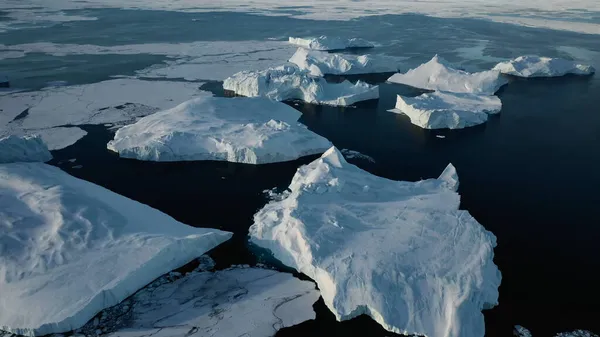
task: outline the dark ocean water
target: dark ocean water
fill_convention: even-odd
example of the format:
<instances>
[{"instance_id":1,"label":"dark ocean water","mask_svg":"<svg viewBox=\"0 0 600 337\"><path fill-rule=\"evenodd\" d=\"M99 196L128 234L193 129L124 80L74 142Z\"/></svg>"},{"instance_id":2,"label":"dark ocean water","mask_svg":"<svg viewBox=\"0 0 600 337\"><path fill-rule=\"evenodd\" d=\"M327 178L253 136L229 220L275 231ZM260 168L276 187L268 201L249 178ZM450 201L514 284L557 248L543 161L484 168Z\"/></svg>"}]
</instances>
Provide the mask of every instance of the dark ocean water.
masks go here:
<instances>
[{"instance_id":1,"label":"dark ocean water","mask_svg":"<svg viewBox=\"0 0 600 337\"><path fill-rule=\"evenodd\" d=\"M302 123L333 142L337 147L356 150L375 158L376 164L358 160L352 162L374 174L392 179L413 181L438 176L449 161L456 166L460 179L461 206L498 237L495 260L503 275L499 306L485 312L487 336L511 336L514 324L524 325L537 337L574 329L587 329L600 334L600 207L600 77L567 77L555 79L514 79L498 93L503 103L502 112L483 125L463 130L428 131L412 125L406 117L385 111L394 106L396 94L417 95L418 91L397 85L380 84L381 100L359 103L356 107L338 108L290 102L291 106L303 112ZM0 41L5 44L47 41L62 43L119 44L205 40L237 40L321 34L362 37L382 44L375 52L408 57L407 67L427 61L436 52L468 69L485 69L496 63L470 48L471 59L456 49L477 47L477 40L489 40L484 54L496 57L511 57L532 53L553 56L567 56L556 48L562 46L580 47L596 66L600 65L600 44L597 36L528 28L468 19L436 19L413 15L373 17L342 22L324 22L228 13L185 14L164 12L101 10L93 13L100 20L67 23L43 30L24 30L0 34ZM311 157L292 162L257 166L217 162L153 163L120 159L105 148L112 134L101 126L86 126L87 136L73 146L54 152L53 164L73 175L93 182L158 209L189 225L219 228L235 232L234 238L211 253L221 268L232 264L264 262L277 265L264 252L248 246L246 234L254 213L268 201L262 190L288 185L297 167L316 158ZM277 336L391 336L366 316L339 324L320 300L316 305L317 319L280 331ZM54 57L52 62L73 62L64 72L81 83L106 78L113 73L106 70L108 63L85 56L72 56L67 60ZM0 70L10 67L22 85L36 86L35 76L53 77L52 71L27 73L26 61L33 55L7 63L0 60ZM113 56L122 73L145 67L147 62L158 62L147 56L120 56ZM218 81L202 87L222 96ZM370 77L369 82L380 82L382 78ZM88 68L90 79L80 74ZM232 21L242 25L231 30Z\"/></svg>"}]
</instances>

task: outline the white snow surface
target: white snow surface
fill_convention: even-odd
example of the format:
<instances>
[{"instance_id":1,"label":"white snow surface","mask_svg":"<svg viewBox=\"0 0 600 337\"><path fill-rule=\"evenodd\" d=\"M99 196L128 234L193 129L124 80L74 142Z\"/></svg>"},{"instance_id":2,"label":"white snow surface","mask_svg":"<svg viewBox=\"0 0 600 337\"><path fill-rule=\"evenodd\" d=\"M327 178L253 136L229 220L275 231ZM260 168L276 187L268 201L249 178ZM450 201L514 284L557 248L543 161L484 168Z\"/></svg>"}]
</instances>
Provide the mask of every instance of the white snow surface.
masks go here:
<instances>
[{"instance_id":1,"label":"white snow surface","mask_svg":"<svg viewBox=\"0 0 600 337\"><path fill-rule=\"evenodd\" d=\"M468 93L492 95L504 85L508 83L507 79L503 78L499 71L493 70L474 73L470 73L452 68L450 64L436 54L431 60L403 74L399 73L395 74L388 79L389 82L402 84L422 89L443 91L459 93Z\"/></svg>"},{"instance_id":2,"label":"white snow surface","mask_svg":"<svg viewBox=\"0 0 600 337\"><path fill-rule=\"evenodd\" d=\"M55 167L40 163L13 163L0 165L0 247L0 330L30 336L69 331L80 327L102 309L115 305L161 275L183 265L231 237L231 233L213 229L194 228L183 224L161 212L90 183L73 177Z\"/></svg>"},{"instance_id":3,"label":"white snow surface","mask_svg":"<svg viewBox=\"0 0 600 337\"><path fill-rule=\"evenodd\" d=\"M242 71L226 79L223 84L223 88L234 92L239 95L250 97L264 96L277 101L292 100L301 100L309 103L339 106L348 106L360 101L375 99L379 99L379 87L359 81L355 84L345 81L341 83L329 83L323 78L310 76L306 71L302 71L296 65L284 65L260 71Z\"/></svg>"},{"instance_id":4,"label":"white snow surface","mask_svg":"<svg viewBox=\"0 0 600 337\"><path fill-rule=\"evenodd\" d=\"M483 228L467 211L459 210L458 177L453 166L449 165L439 178L416 182L394 181L372 175L346 162L337 148L331 148L318 159L307 165L300 167L288 188L289 194L282 200L274 199L256 214L249 232L251 242L270 250L277 259L314 279L317 283L325 303L338 320L346 320L366 313L389 331L408 335L412 334L436 337L484 337L484 320L481 310L497 304L501 274L492 261L497 238Z\"/></svg>"},{"instance_id":5,"label":"white snow surface","mask_svg":"<svg viewBox=\"0 0 600 337\"><path fill-rule=\"evenodd\" d=\"M394 72L398 71L400 62L398 58L381 55L350 55L309 50L302 48L298 48L294 55L288 61L295 64L301 69L307 71L314 76L322 76L326 74L341 75L364 74L375 73Z\"/></svg>"},{"instance_id":6,"label":"white snow surface","mask_svg":"<svg viewBox=\"0 0 600 337\"><path fill-rule=\"evenodd\" d=\"M217 160L253 164L259 164L294 160L303 156L324 153L332 144L326 139L314 133L298 122L301 113L285 104L264 98L233 98L203 97L185 102L172 109L159 112L143 118L134 124L123 127L116 132L114 139L108 143L107 147L122 157L154 161Z\"/></svg>"},{"instance_id":7,"label":"white snow surface","mask_svg":"<svg viewBox=\"0 0 600 337\"><path fill-rule=\"evenodd\" d=\"M18 136L11 135L6 137L0 137L0 164L4 163L23 162L46 162L52 159L52 156L42 139L38 135Z\"/></svg>"},{"instance_id":8,"label":"white snow surface","mask_svg":"<svg viewBox=\"0 0 600 337\"><path fill-rule=\"evenodd\" d=\"M167 109L191 98L210 95L210 93L199 91L197 83L190 83L159 81L146 81L131 79L115 79L91 84L71 86L51 87L37 91L9 93L2 96L0 103L0 136L15 135L40 134L50 149L59 149L71 145L86 134L83 130L62 127L68 125L99 124L114 123L120 126L134 122L138 119L162 109Z\"/></svg>"},{"instance_id":9,"label":"white snow surface","mask_svg":"<svg viewBox=\"0 0 600 337\"><path fill-rule=\"evenodd\" d=\"M173 337L196 336L227 337L241 336L252 337L271 337L281 328L295 325L316 317L312 307L319 297L319 293L312 282L302 281L288 274L266 269L237 266L224 270L213 272L199 270L182 275L178 273L171 273L160 278L117 306L106 310L98 321L89 323L75 334L94 337L94 331L99 329L109 332L102 335L114 337L142 337L156 334Z\"/></svg>"},{"instance_id":10,"label":"white snow surface","mask_svg":"<svg viewBox=\"0 0 600 337\"><path fill-rule=\"evenodd\" d=\"M488 118L488 114L495 114L501 111L502 104L499 98L495 96L479 95L467 93L452 93L436 91L432 93L425 93L416 97L406 97L398 95L395 108L388 111L404 114L408 116L413 124L426 129L458 129L478 125L486 122Z\"/></svg>"},{"instance_id":11,"label":"white snow surface","mask_svg":"<svg viewBox=\"0 0 600 337\"><path fill-rule=\"evenodd\" d=\"M318 37L309 37L303 38L289 37L289 43L295 45L300 46L307 49L324 51L339 50L354 48L371 48L376 46L372 43L360 38L354 38L346 39L338 37L330 37L323 35Z\"/></svg>"},{"instance_id":12,"label":"white snow surface","mask_svg":"<svg viewBox=\"0 0 600 337\"><path fill-rule=\"evenodd\" d=\"M531 55L529 56L520 56L512 60L499 63L493 69L505 74L521 77L557 77L569 74L580 75L592 75L596 70L590 65L579 64L577 62L564 59L543 57Z\"/></svg>"}]
</instances>

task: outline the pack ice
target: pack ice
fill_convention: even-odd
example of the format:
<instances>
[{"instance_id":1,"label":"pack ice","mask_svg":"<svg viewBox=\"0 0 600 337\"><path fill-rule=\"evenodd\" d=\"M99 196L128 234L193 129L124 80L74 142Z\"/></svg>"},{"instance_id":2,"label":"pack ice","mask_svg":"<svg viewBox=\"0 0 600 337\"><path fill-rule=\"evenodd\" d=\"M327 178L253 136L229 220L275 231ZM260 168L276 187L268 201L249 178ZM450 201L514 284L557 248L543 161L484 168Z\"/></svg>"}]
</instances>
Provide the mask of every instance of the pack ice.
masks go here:
<instances>
[{"instance_id":1,"label":"pack ice","mask_svg":"<svg viewBox=\"0 0 600 337\"><path fill-rule=\"evenodd\" d=\"M183 265L231 237L231 233L218 230L189 227L158 211L93 184L73 177L55 167L40 163L13 163L0 165L0 311L0 329L17 334L32 336L69 331L80 327L102 309L115 305L161 275Z\"/></svg>"},{"instance_id":2,"label":"pack ice","mask_svg":"<svg viewBox=\"0 0 600 337\"><path fill-rule=\"evenodd\" d=\"M4 163L19 162L46 162L52 159L52 156L48 150L48 148L40 137L36 135L18 136L11 135L9 136L0 138L0 164Z\"/></svg>"},{"instance_id":3,"label":"pack ice","mask_svg":"<svg viewBox=\"0 0 600 337\"><path fill-rule=\"evenodd\" d=\"M324 51L339 50L354 48L371 48L375 46L373 43L360 38L355 38L345 39L338 37L330 37L323 35L319 37L311 37L303 38L289 37L289 43L300 46L307 49Z\"/></svg>"},{"instance_id":4,"label":"pack ice","mask_svg":"<svg viewBox=\"0 0 600 337\"><path fill-rule=\"evenodd\" d=\"M314 133L298 122L301 113L285 104L264 98L233 98L201 97L183 103L174 108L146 116L134 124L123 127L117 131L113 140L108 143L108 149L117 152L121 157L152 161L172 161L215 160L254 164L259 164L293 160L303 156L323 153L332 145L328 140Z\"/></svg>"},{"instance_id":5,"label":"pack ice","mask_svg":"<svg viewBox=\"0 0 600 337\"><path fill-rule=\"evenodd\" d=\"M436 91L436 92L423 94L417 97L406 97L398 95L395 108L388 111L404 114L408 116L413 124L426 129L440 129L444 128L453 129L458 129L478 125L486 122L488 118L488 114L496 114L501 110L502 104L499 98L495 96L478 95L467 93L451 93Z\"/></svg>"},{"instance_id":6,"label":"pack ice","mask_svg":"<svg viewBox=\"0 0 600 337\"><path fill-rule=\"evenodd\" d=\"M307 71L314 76L322 76L326 74L341 75L393 72L398 71L399 63L397 59L388 56L376 55L353 55L335 54L319 51L313 51L302 48L298 48L294 55L288 61L295 64L301 69Z\"/></svg>"},{"instance_id":7,"label":"pack ice","mask_svg":"<svg viewBox=\"0 0 600 337\"><path fill-rule=\"evenodd\" d=\"M436 54L431 60L404 74L399 73L395 74L388 79L389 82L402 84L422 89L460 93L470 93L477 94L492 95L508 82L497 70L493 70L474 73L470 73L452 68L450 64Z\"/></svg>"},{"instance_id":8,"label":"pack ice","mask_svg":"<svg viewBox=\"0 0 600 337\"><path fill-rule=\"evenodd\" d=\"M395 333L436 337L484 337L484 320L481 310L496 305L501 275L492 260L497 238L483 228L467 211L459 210L458 179L454 167L449 164L439 178L415 182L393 181L372 175L346 162L337 148L331 148L318 159L307 165L300 167L289 185L287 197L272 201L256 214L249 232L251 242L270 250L277 259L314 279L317 283L325 303L338 320L347 320L362 314L369 315L386 329Z\"/></svg>"},{"instance_id":9,"label":"pack ice","mask_svg":"<svg viewBox=\"0 0 600 337\"><path fill-rule=\"evenodd\" d=\"M567 74L582 75L592 75L595 71L594 67L588 65L580 64L574 61L557 58L542 57L533 55L521 56L511 60L497 64L493 69L502 73L520 77L556 77L563 76Z\"/></svg>"},{"instance_id":10,"label":"pack ice","mask_svg":"<svg viewBox=\"0 0 600 337\"><path fill-rule=\"evenodd\" d=\"M379 88L360 81L355 84L345 81L341 83L329 83L324 79L310 76L307 71L302 71L297 66L284 65L260 71L243 71L235 74L224 81L223 88L234 92L239 95L250 97L264 96L278 101L293 100L302 100L309 103L339 106L348 106L360 101L375 99L379 99Z\"/></svg>"}]
</instances>

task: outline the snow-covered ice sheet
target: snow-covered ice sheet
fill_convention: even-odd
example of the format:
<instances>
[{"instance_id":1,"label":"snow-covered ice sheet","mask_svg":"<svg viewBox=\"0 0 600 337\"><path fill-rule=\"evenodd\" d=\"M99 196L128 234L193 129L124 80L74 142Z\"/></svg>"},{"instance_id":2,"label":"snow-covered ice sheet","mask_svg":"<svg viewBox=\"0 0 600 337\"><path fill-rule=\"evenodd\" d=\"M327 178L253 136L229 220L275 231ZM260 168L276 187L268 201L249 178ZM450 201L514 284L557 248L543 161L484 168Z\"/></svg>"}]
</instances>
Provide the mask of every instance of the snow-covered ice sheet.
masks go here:
<instances>
[{"instance_id":1,"label":"snow-covered ice sheet","mask_svg":"<svg viewBox=\"0 0 600 337\"><path fill-rule=\"evenodd\" d=\"M289 43L295 45L300 46L307 49L323 51L341 50L353 48L371 48L376 46L372 43L360 38L354 38L346 39L338 37L330 37L324 35L317 37L309 37L303 38L293 37L289 37Z\"/></svg>"},{"instance_id":2,"label":"snow-covered ice sheet","mask_svg":"<svg viewBox=\"0 0 600 337\"><path fill-rule=\"evenodd\" d=\"M314 51L302 48L298 48L294 55L288 61L295 64L301 69L307 71L314 76L322 76L326 74L340 75L363 74L376 73L395 72L399 70L400 59L383 55L352 55Z\"/></svg>"},{"instance_id":3,"label":"snow-covered ice sheet","mask_svg":"<svg viewBox=\"0 0 600 337\"><path fill-rule=\"evenodd\" d=\"M47 162L53 158L44 142L38 135L20 136L11 135L6 137L0 137L0 164L4 163L21 162Z\"/></svg>"},{"instance_id":4,"label":"snow-covered ice sheet","mask_svg":"<svg viewBox=\"0 0 600 337\"><path fill-rule=\"evenodd\" d=\"M0 277L0 329L23 335L42 335L73 330L80 327L102 309L115 305L161 275L183 265L231 237L231 233L213 229L194 228L181 223L161 212L88 182L73 177L55 167L40 163L13 163L0 165L0 225Z\"/></svg>"},{"instance_id":5,"label":"snow-covered ice sheet","mask_svg":"<svg viewBox=\"0 0 600 337\"><path fill-rule=\"evenodd\" d=\"M507 79L503 78L500 72L493 70L474 73L470 73L452 68L450 64L442 58L436 55L429 61L403 74L399 73L395 74L388 79L389 82L402 84L422 89L443 91L459 93L468 93L492 95L504 85L508 83Z\"/></svg>"},{"instance_id":6,"label":"snow-covered ice sheet","mask_svg":"<svg viewBox=\"0 0 600 337\"><path fill-rule=\"evenodd\" d=\"M528 56L520 56L514 59L497 64L493 69L502 73L520 77L554 77L563 76L568 74L581 75L592 75L596 70L590 65L580 64L574 61L564 59L544 57L530 55Z\"/></svg>"},{"instance_id":7,"label":"snow-covered ice sheet","mask_svg":"<svg viewBox=\"0 0 600 337\"><path fill-rule=\"evenodd\" d=\"M404 114L408 116L413 124L426 129L458 129L478 125L486 122L488 118L488 114L495 114L501 111L502 104L499 98L495 96L480 95L465 93L452 93L436 91L432 93L426 93L416 97L406 97L398 95L395 108L388 111Z\"/></svg>"},{"instance_id":8,"label":"snow-covered ice sheet","mask_svg":"<svg viewBox=\"0 0 600 337\"><path fill-rule=\"evenodd\" d=\"M598 335L586 330L577 330L569 332L564 332L556 334L555 337L598 337ZM533 336L531 332L526 328L522 326L516 325L514 328L514 335L518 337L531 337Z\"/></svg>"},{"instance_id":9,"label":"snow-covered ice sheet","mask_svg":"<svg viewBox=\"0 0 600 337\"><path fill-rule=\"evenodd\" d=\"M266 269L235 266L229 269L213 272L200 268L184 275L177 273L170 273L158 279L131 297L114 307L107 309L79 330L75 331L75 335L96 336L96 331L102 331L102 335L114 337L142 337L155 334L172 337L197 336L228 337L238 336L257 337L271 337L281 328L295 325L316 317L311 305L320 297L313 282L299 280L288 274Z\"/></svg>"},{"instance_id":10,"label":"snow-covered ice sheet","mask_svg":"<svg viewBox=\"0 0 600 337\"><path fill-rule=\"evenodd\" d=\"M131 79L115 79L86 85L51 87L39 91L11 93L2 96L0 103L0 136L29 134L33 133L40 134L50 149L59 149L72 144L85 135L84 131L80 129L55 128L62 126L114 123L121 125L134 122L141 117L151 114L161 109L170 108L193 97L211 95L206 92L198 91L198 83L188 83L161 81L146 81Z\"/></svg>"},{"instance_id":11,"label":"snow-covered ice sheet","mask_svg":"<svg viewBox=\"0 0 600 337\"><path fill-rule=\"evenodd\" d=\"M341 83L329 83L323 78L310 76L306 71L302 71L296 65L285 65L260 71L243 71L228 78L224 81L223 88L234 92L239 95L250 97L264 96L278 101L293 100L301 100L309 103L339 106L346 106L361 101L379 98L379 88L360 81L355 84L345 81Z\"/></svg>"},{"instance_id":12,"label":"snow-covered ice sheet","mask_svg":"<svg viewBox=\"0 0 600 337\"><path fill-rule=\"evenodd\" d=\"M317 283L325 303L339 321L349 319L362 314L369 315L387 330L398 333L442 337L484 337L484 320L481 310L497 305L501 274L492 260L497 238L483 228L467 211L459 210L458 177L453 166L449 164L439 178L415 182L393 181L372 175L347 162L336 148L331 148L318 159L307 165L300 167L289 185L287 197L273 200L257 213L249 232L251 242L270 250L277 259L314 279Z\"/></svg>"},{"instance_id":13,"label":"snow-covered ice sheet","mask_svg":"<svg viewBox=\"0 0 600 337\"><path fill-rule=\"evenodd\" d=\"M203 97L188 101L174 108L145 117L134 124L123 127L116 132L114 139L108 143L107 147L122 157L153 161L172 161L215 160L255 164L259 164L294 160L304 156L323 153L332 145L328 140L314 133L298 122L301 113L285 104L264 98L239 98Z\"/></svg>"}]
</instances>

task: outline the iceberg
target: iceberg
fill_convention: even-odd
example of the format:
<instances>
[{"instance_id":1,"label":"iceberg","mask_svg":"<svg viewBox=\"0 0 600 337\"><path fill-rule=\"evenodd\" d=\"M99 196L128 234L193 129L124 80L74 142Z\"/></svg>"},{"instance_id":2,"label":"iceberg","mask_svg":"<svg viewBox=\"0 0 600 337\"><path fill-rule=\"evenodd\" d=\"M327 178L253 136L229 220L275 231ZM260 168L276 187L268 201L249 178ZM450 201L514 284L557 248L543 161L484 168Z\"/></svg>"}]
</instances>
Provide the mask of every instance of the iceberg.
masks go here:
<instances>
[{"instance_id":1,"label":"iceberg","mask_svg":"<svg viewBox=\"0 0 600 337\"><path fill-rule=\"evenodd\" d=\"M242 96L251 97L263 96L277 101L294 100L301 100L309 103L339 106L348 106L360 101L375 99L379 99L379 88L360 81L355 84L345 81L341 83L329 83L324 79L310 76L306 71L302 71L298 67L289 65L280 66L261 71L243 71L235 74L224 81L223 88Z\"/></svg>"},{"instance_id":2,"label":"iceberg","mask_svg":"<svg viewBox=\"0 0 600 337\"><path fill-rule=\"evenodd\" d=\"M294 55L288 61L295 64L302 70L307 70L312 76L324 76L325 74L340 75L346 75L393 72L398 71L399 64L398 59L386 56L378 55L353 55L335 54L319 51L313 51L301 48L298 48Z\"/></svg>"},{"instance_id":3,"label":"iceberg","mask_svg":"<svg viewBox=\"0 0 600 337\"><path fill-rule=\"evenodd\" d=\"M330 142L322 136L314 133L298 122L301 113L285 104L264 98L234 98L202 97L185 102L172 109L159 112L141 119L134 124L123 127L116 132L114 139L107 144L108 149L118 153L121 157L152 161L177 161L212 160L254 164L260 164L294 160L304 156L323 153L331 146Z\"/></svg>"},{"instance_id":4,"label":"iceberg","mask_svg":"<svg viewBox=\"0 0 600 337\"><path fill-rule=\"evenodd\" d=\"M95 331L100 330L103 335L114 337L122 336L141 337L157 334L173 337L196 336L228 337L233 336L264 337L274 336L279 329L295 325L316 318L312 306L319 298L319 293L312 282L300 280L289 274L266 269L235 266L230 268L213 272L200 268L186 274L173 272L158 279L128 299L113 307L108 309L74 333L87 336L96 335ZM203 256L213 263L209 257Z\"/></svg>"},{"instance_id":5,"label":"iceberg","mask_svg":"<svg viewBox=\"0 0 600 337\"><path fill-rule=\"evenodd\" d=\"M442 337L484 337L484 320L481 310L496 305L501 275L493 260L493 248L497 245L495 236L483 228L467 211L459 210L458 177L453 166L449 164L439 178L416 182L394 181L372 175L347 162L336 148L332 147L318 159L298 169L283 198L272 200L254 216L254 223L249 230L250 241L271 251L276 258L316 281L325 303L338 320L347 320L362 314L367 314L389 331L402 334Z\"/></svg>"},{"instance_id":6,"label":"iceberg","mask_svg":"<svg viewBox=\"0 0 600 337\"><path fill-rule=\"evenodd\" d=\"M500 72L496 70L492 70L474 73L470 73L452 68L450 64L436 54L429 62L425 63L414 69L410 70L404 74L398 73L391 76L388 80L389 82L402 84L422 89L460 93L470 93L477 94L492 95L504 85L508 83L508 80L502 77Z\"/></svg>"},{"instance_id":7,"label":"iceberg","mask_svg":"<svg viewBox=\"0 0 600 337\"><path fill-rule=\"evenodd\" d=\"M416 97L406 97L398 95L395 108L388 111L404 114L408 116L413 124L426 129L440 129L444 128L453 129L458 129L478 125L486 122L488 118L488 114L495 114L501 111L502 103L498 97L465 93L450 93L437 91L432 93L426 93Z\"/></svg>"},{"instance_id":8,"label":"iceberg","mask_svg":"<svg viewBox=\"0 0 600 337\"><path fill-rule=\"evenodd\" d=\"M0 257L0 330L27 336L35 336L64 332L79 328L100 311L118 303L158 277L183 265L230 238L231 233L214 229L194 228L181 223L161 212L88 182L73 177L55 167L41 163L12 163L0 165Z\"/></svg>"},{"instance_id":9,"label":"iceberg","mask_svg":"<svg viewBox=\"0 0 600 337\"><path fill-rule=\"evenodd\" d=\"M18 162L46 162L52 159L52 156L42 139L38 135L18 136L11 135L9 136L0 138L0 164Z\"/></svg>"},{"instance_id":10,"label":"iceberg","mask_svg":"<svg viewBox=\"0 0 600 337\"><path fill-rule=\"evenodd\" d=\"M354 48L372 48L376 46L372 43L360 38L345 39L338 37L330 37L323 35L319 37L298 38L294 37L289 37L289 43L300 46L307 49L324 51L339 50Z\"/></svg>"},{"instance_id":11,"label":"iceberg","mask_svg":"<svg viewBox=\"0 0 600 337\"><path fill-rule=\"evenodd\" d=\"M569 74L580 75L592 75L595 71L594 67L588 65L580 64L574 61L557 58L542 57L533 55L521 56L509 61L499 63L492 69L502 73L519 77L557 77Z\"/></svg>"}]
</instances>

